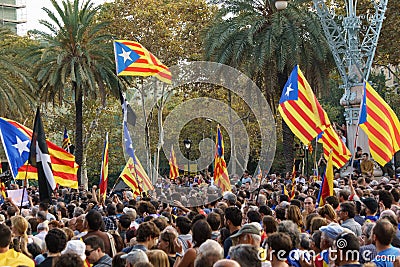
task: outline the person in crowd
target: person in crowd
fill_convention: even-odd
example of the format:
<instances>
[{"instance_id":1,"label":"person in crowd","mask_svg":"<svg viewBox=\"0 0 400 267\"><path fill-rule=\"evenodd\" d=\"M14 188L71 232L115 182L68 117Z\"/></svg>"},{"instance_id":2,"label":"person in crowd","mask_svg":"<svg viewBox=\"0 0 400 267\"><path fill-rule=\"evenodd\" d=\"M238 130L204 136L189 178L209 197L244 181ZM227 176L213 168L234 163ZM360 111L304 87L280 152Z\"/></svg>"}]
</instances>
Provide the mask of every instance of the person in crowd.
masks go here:
<instances>
[{"instance_id":1,"label":"person in crowd","mask_svg":"<svg viewBox=\"0 0 400 267\"><path fill-rule=\"evenodd\" d=\"M286 262L292 247L292 242L289 235L285 233L273 233L268 237L267 244L267 248L266 255L272 266L283 267L287 267L289 266Z\"/></svg>"},{"instance_id":2,"label":"person in crowd","mask_svg":"<svg viewBox=\"0 0 400 267\"><path fill-rule=\"evenodd\" d=\"M199 254L196 258L194 265L196 267L211 267L219 260L223 259L223 249L220 245L219 243L214 240L209 239L203 243L199 248Z\"/></svg>"},{"instance_id":3,"label":"person in crowd","mask_svg":"<svg viewBox=\"0 0 400 267\"><path fill-rule=\"evenodd\" d=\"M54 263L54 266L59 267L84 267L84 262L79 255L78 255L74 253L66 253L57 258Z\"/></svg>"},{"instance_id":4,"label":"person in crowd","mask_svg":"<svg viewBox=\"0 0 400 267\"><path fill-rule=\"evenodd\" d=\"M396 257L400 256L400 250L391 246L391 243L395 235L396 231L391 223L386 219L381 219L376 222L376 224L373 229L372 238L375 244L377 252L377 256L372 261L379 267L387 266L392 267L394 262L390 262L390 258Z\"/></svg>"},{"instance_id":5,"label":"person in crowd","mask_svg":"<svg viewBox=\"0 0 400 267\"><path fill-rule=\"evenodd\" d=\"M238 262L237 262L233 260L227 259L223 259L218 261L212 266L215 267L241 267Z\"/></svg>"},{"instance_id":6,"label":"person in crowd","mask_svg":"<svg viewBox=\"0 0 400 267\"><path fill-rule=\"evenodd\" d=\"M373 161L369 159L369 154L367 153L363 153L362 155L362 159L360 165L361 170L361 174L367 177L369 177L373 176L374 167L374 163Z\"/></svg>"},{"instance_id":7,"label":"person in crowd","mask_svg":"<svg viewBox=\"0 0 400 267\"><path fill-rule=\"evenodd\" d=\"M225 211L225 223L226 227L229 231L229 235L233 235L237 233L241 227L242 221L242 214L240 210L236 207L228 207ZM227 237L224 242L224 258L226 258L228 254L229 250L232 245L232 239L229 237Z\"/></svg>"},{"instance_id":8,"label":"person in crowd","mask_svg":"<svg viewBox=\"0 0 400 267\"><path fill-rule=\"evenodd\" d=\"M190 245L192 241L192 236L190 233L191 227L191 223L190 219L184 216L179 216L176 220L176 228L178 232L178 238L181 243L183 247L183 251L186 252L189 248Z\"/></svg>"},{"instance_id":9,"label":"person in crowd","mask_svg":"<svg viewBox=\"0 0 400 267\"><path fill-rule=\"evenodd\" d=\"M355 212L355 205L351 202L345 202L340 204L339 217L342 222L341 226L350 230L357 236L361 236L362 232L361 229L361 225L354 220Z\"/></svg>"},{"instance_id":10,"label":"person in crowd","mask_svg":"<svg viewBox=\"0 0 400 267\"><path fill-rule=\"evenodd\" d=\"M289 221L290 220L296 224L297 224L298 227L300 232L301 232L304 226L303 220L300 209L298 206L293 205L289 205L287 209L287 213L286 217Z\"/></svg>"},{"instance_id":11,"label":"person in crowd","mask_svg":"<svg viewBox=\"0 0 400 267\"><path fill-rule=\"evenodd\" d=\"M107 266L111 267L112 262L112 258L107 254L105 252L105 245L103 239L98 236L94 235L88 237L84 239L84 242L86 246L85 250L85 254L87 259L90 264L93 264L93 267L107 267Z\"/></svg>"},{"instance_id":12,"label":"person in crowd","mask_svg":"<svg viewBox=\"0 0 400 267\"><path fill-rule=\"evenodd\" d=\"M140 224L137 233L136 239L137 243L134 245L123 249L123 252L128 253L133 250L138 249L142 250L146 252L147 250L151 249L157 245L158 243L158 239L160 235L160 231L157 227L153 222L149 221L150 222L144 222Z\"/></svg>"},{"instance_id":13,"label":"person in crowd","mask_svg":"<svg viewBox=\"0 0 400 267\"><path fill-rule=\"evenodd\" d=\"M260 247L261 241L261 235L260 230L256 227L254 223L250 223L242 226L239 231L234 234L230 236L234 245L244 244L248 244L252 245L256 247Z\"/></svg>"},{"instance_id":14,"label":"person in crowd","mask_svg":"<svg viewBox=\"0 0 400 267\"><path fill-rule=\"evenodd\" d=\"M150 264L151 262L154 266L163 267L168 267L170 266L168 258L168 255L163 251L158 249L154 249L152 250L148 250L146 253L148 257Z\"/></svg>"},{"instance_id":15,"label":"person in crowd","mask_svg":"<svg viewBox=\"0 0 400 267\"><path fill-rule=\"evenodd\" d=\"M238 262L241 267L261 267L261 260L258 256L259 254L259 250L254 246L247 244L240 244L242 245L233 246L229 251L229 258L237 262Z\"/></svg>"},{"instance_id":16,"label":"person in crowd","mask_svg":"<svg viewBox=\"0 0 400 267\"><path fill-rule=\"evenodd\" d=\"M16 251L21 252L27 256L29 257L33 256L29 253L27 246L28 242L28 237L27 233L28 227L28 222L25 218L20 215L15 215L17 216L11 217L11 221L12 227L11 227L13 235L12 244L13 242L13 247Z\"/></svg>"},{"instance_id":17,"label":"person in crowd","mask_svg":"<svg viewBox=\"0 0 400 267\"><path fill-rule=\"evenodd\" d=\"M140 249L135 249L126 254L121 256L121 260L122 259L126 261L126 267L130 267L139 266L136 264L145 263L149 263L149 260L147 255L146 252ZM152 264L149 266L153 266Z\"/></svg>"},{"instance_id":18,"label":"person in crowd","mask_svg":"<svg viewBox=\"0 0 400 267\"><path fill-rule=\"evenodd\" d=\"M103 223L104 223L101 214L97 211L92 209L86 214L85 219L85 224L88 231L82 238L84 242L88 238L92 236L96 236L102 239L104 248L103 251L110 256L112 255L112 250L110 241L110 237L104 232L99 229L101 228Z\"/></svg>"},{"instance_id":19,"label":"person in crowd","mask_svg":"<svg viewBox=\"0 0 400 267\"><path fill-rule=\"evenodd\" d=\"M115 203L111 203L107 205L107 209L106 210L107 216L104 216L103 219L105 225L105 229L106 231L113 230L117 230L117 210L116 205Z\"/></svg>"},{"instance_id":20,"label":"person in crowd","mask_svg":"<svg viewBox=\"0 0 400 267\"><path fill-rule=\"evenodd\" d=\"M35 265L34 261L29 257L20 252L15 251L13 248L10 248L10 245L12 237L12 233L10 228L6 224L2 223L0 226L0 266L23 266L34 267Z\"/></svg>"},{"instance_id":21,"label":"person in crowd","mask_svg":"<svg viewBox=\"0 0 400 267\"><path fill-rule=\"evenodd\" d=\"M212 234L211 238L216 241L217 241L220 235L220 231L221 221L221 217L218 213L214 212L210 212L207 217L207 221L209 224L212 230Z\"/></svg>"},{"instance_id":22,"label":"person in crowd","mask_svg":"<svg viewBox=\"0 0 400 267\"><path fill-rule=\"evenodd\" d=\"M369 262L370 262L375 258L377 253L375 244L373 243L372 236L372 232L374 225L375 227L375 222L366 222L362 227L362 233L360 245L360 263L363 264Z\"/></svg>"},{"instance_id":23,"label":"person in crowd","mask_svg":"<svg viewBox=\"0 0 400 267\"><path fill-rule=\"evenodd\" d=\"M45 259L42 263L37 266L40 267L52 267L54 262L56 258L60 256L62 251L65 249L67 242L67 237L64 231L60 230L62 229L54 228L56 229L49 230L48 234L46 235L45 240L47 251Z\"/></svg>"},{"instance_id":24,"label":"person in crowd","mask_svg":"<svg viewBox=\"0 0 400 267\"><path fill-rule=\"evenodd\" d=\"M368 222L376 222L379 218L380 217L376 215L378 211L379 205L377 201L373 198L372 197L368 197L361 200L364 205L364 207L362 211L363 214L365 214L365 220Z\"/></svg>"},{"instance_id":25,"label":"person in crowd","mask_svg":"<svg viewBox=\"0 0 400 267\"><path fill-rule=\"evenodd\" d=\"M168 259L171 267L172 266L173 266L175 262L176 258L175 242L176 242L178 235L176 231L173 227L168 227L161 232L158 245L157 244L157 248L162 250L168 255Z\"/></svg>"},{"instance_id":26,"label":"person in crowd","mask_svg":"<svg viewBox=\"0 0 400 267\"><path fill-rule=\"evenodd\" d=\"M337 252L337 254L334 258L335 266L342 267L362 267L363 265L359 263L359 257L358 253L354 253L360 251L360 246L358 238L352 233L345 232L340 234L336 237L334 248Z\"/></svg>"}]
</instances>

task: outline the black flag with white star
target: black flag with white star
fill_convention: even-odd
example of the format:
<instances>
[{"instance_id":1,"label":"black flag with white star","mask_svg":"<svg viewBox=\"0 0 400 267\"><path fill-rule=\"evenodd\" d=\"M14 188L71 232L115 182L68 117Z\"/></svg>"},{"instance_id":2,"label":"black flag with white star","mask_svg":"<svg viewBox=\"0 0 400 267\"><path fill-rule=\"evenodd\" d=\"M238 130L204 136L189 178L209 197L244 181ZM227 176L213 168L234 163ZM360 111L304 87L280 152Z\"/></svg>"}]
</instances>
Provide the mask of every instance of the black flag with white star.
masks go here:
<instances>
[{"instance_id":1,"label":"black flag with white star","mask_svg":"<svg viewBox=\"0 0 400 267\"><path fill-rule=\"evenodd\" d=\"M51 197L52 191L55 189L56 185L53 175L51 164L50 156L48 150L45 134L42 121L40 115L40 110L38 106L35 119L32 137L30 149L29 160L30 164L38 169L38 178L40 201L43 202L51 202Z\"/></svg>"}]
</instances>

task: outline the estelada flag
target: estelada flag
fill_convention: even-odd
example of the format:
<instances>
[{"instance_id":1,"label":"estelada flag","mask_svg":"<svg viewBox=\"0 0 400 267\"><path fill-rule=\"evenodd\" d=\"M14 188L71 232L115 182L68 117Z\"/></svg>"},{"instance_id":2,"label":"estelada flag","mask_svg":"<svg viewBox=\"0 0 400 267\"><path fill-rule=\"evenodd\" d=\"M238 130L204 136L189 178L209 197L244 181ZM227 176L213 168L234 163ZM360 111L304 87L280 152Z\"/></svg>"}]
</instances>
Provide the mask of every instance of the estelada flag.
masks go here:
<instances>
[{"instance_id":1,"label":"estelada flag","mask_svg":"<svg viewBox=\"0 0 400 267\"><path fill-rule=\"evenodd\" d=\"M115 60L116 64L117 76L154 76L159 79L159 80L170 84L172 79L171 72L167 66L166 66L157 58L143 46L137 42L125 40L115 40L114 43Z\"/></svg>"},{"instance_id":2,"label":"estelada flag","mask_svg":"<svg viewBox=\"0 0 400 267\"><path fill-rule=\"evenodd\" d=\"M224 146L223 137L220 128L219 124L217 127L216 144L216 151L214 163L214 182L217 186L221 188L222 192L229 191L231 191L231 186L230 182L226 163L224 159Z\"/></svg>"},{"instance_id":3,"label":"estelada flag","mask_svg":"<svg viewBox=\"0 0 400 267\"><path fill-rule=\"evenodd\" d=\"M298 66L296 65L284 87L280 100L278 109L283 119L295 135L299 138L302 143L307 144L312 140L330 124L328 117L315 96L310 86Z\"/></svg>"},{"instance_id":4,"label":"estelada flag","mask_svg":"<svg viewBox=\"0 0 400 267\"><path fill-rule=\"evenodd\" d=\"M70 154L62 148L47 140L46 141L50 156L54 178L57 184L67 187L78 189L77 173L78 169L78 165L76 164L74 155ZM11 167L15 168L13 172L15 179L25 179L25 173L28 179L38 179L37 173L37 169L28 164L28 156L29 148L26 144L24 149L21 145L21 149L23 161L18 161L16 165ZM16 130L23 135L17 134L21 137L19 143L23 143L27 141L29 145L32 134L32 130L15 121L5 118L0 118L3 120L4 124L7 123L7 129ZM19 140L14 141L15 143Z\"/></svg>"},{"instance_id":5,"label":"estelada flag","mask_svg":"<svg viewBox=\"0 0 400 267\"><path fill-rule=\"evenodd\" d=\"M332 124L317 136L318 142L322 143L323 147L324 158L327 160L331 152L332 156L333 165L338 168L342 167L347 163L351 156L351 154L349 150L333 128Z\"/></svg>"},{"instance_id":6,"label":"estelada flag","mask_svg":"<svg viewBox=\"0 0 400 267\"><path fill-rule=\"evenodd\" d=\"M332 153L330 153L328 159L326 169L324 174L322 177L322 181L320 189L318 196L317 203L318 206L324 206L326 197L331 196L332 196L334 191L333 188L333 181L334 179L333 168Z\"/></svg>"},{"instance_id":7,"label":"estelada flag","mask_svg":"<svg viewBox=\"0 0 400 267\"><path fill-rule=\"evenodd\" d=\"M178 169L175 153L173 147L174 146L171 146L170 159L169 158L170 172L169 177L170 179L175 180L179 175L179 167Z\"/></svg>"},{"instance_id":8,"label":"estelada flag","mask_svg":"<svg viewBox=\"0 0 400 267\"><path fill-rule=\"evenodd\" d=\"M376 162L383 166L390 161L395 153L400 150L400 124L399 120L394 112L388 104L383 99L372 87L368 82L365 82L364 87L363 99L362 101L359 122L360 127L362 128L368 137L369 146L372 157Z\"/></svg>"},{"instance_id":9,"label":"estelada flag","mask_svg":"<svg viewBox=\"0 0 400 267\"><path fill-rule=\"evenodd\" d=\"M132 158L129 158L127 163L124 168L119 177L133 190L133 193L134 197L139 196L140 194L140 190L138 181L136 180L134 175L132 174L136 172L135 171L134 163Z\"/></svg>"},{"instance_id":10,"label":"estelada flag","mask_svg":"<svg viewBox=\"0 0 400 267\"><path fill-rule=\"evenodd\" d=\"M109 157L108 150L108 131L106 134L106 138L104 144L102 162L101 166L100 179L99 185L100 197L101 203L104 203L106 198L108 182L108 155Z\"/></svg>"}]
</instances>

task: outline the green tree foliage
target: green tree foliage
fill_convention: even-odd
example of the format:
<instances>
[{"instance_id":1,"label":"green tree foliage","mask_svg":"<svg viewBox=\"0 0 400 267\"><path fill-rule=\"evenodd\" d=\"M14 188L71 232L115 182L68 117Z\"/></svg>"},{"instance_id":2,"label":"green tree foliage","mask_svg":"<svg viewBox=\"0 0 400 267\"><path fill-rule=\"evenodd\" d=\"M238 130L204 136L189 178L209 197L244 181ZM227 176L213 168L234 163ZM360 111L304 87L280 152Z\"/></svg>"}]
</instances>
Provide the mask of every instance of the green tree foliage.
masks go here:
<instances>
[{"instance_id":1,"label":"green tree foliage","mask_svg":"<svg viewBox=\"0 0 400 267\"><path fill-rule=\"evenodd\" d=\"M257 84L262 89L274 112L282 89L290 72L295 64L299 64L306 74L309 81L316 88L326 87L324 78L328 72L329 68L328 60L330 53L316 14L310 11L304 1L292 1L286 10L278 12L274 6L275 1L244 1L240 0L228 1L218 1L221 7L213 22L209 28L205 37L206 58L230 65L239 68L252 77ZM291 169L293 155L291 147L293 146L293 135L287 125L283 122L282 132L284 145L283 156L286 161L286 170Z\"/></svg>"},{"instance_id":2,"label":"green tree foliage","mask_svg":"<svg viewBox=\"0 0 400 267\"><path fill-rule=\"evenodd\" d=\"M16 119L25 118L27 114L34 109L35 104L34 93L35 86L29 72L30 66L22 64L21 50L33 42L25 38L19 37L6 28L0 27L0 103L0 116Z\"/></svg>"},{"instance_id":3,"label":"green tree foliage","mask_svg":"<svg viewBox=\"0 0 400 267\"><path fill-rule=\"evenodd\" d=\"M106 22L96 22L96 15L100 7L94 7L90 1L80 2L79 0L65 1L60 6L57 1L51 0L56 11L55 13L44 7L49 20L40 20L41 24L47 27L50 33L35 31L34 33L42 44L30 48L27 56L34 68L34 76L39 82L41 86L40 95L44 101L52 101L56 103L62 103L66 89L73 93L75 112L75 151L76 161L81 167L84 162L83 140L84 136L83 125L83 98L96 98L100 96L104 103L106 94L110 92L118 96L119 81L114 72L114 64L111 40L111 36L104 33L103 29L107 26Z\"/></svg>"}]
</instances>

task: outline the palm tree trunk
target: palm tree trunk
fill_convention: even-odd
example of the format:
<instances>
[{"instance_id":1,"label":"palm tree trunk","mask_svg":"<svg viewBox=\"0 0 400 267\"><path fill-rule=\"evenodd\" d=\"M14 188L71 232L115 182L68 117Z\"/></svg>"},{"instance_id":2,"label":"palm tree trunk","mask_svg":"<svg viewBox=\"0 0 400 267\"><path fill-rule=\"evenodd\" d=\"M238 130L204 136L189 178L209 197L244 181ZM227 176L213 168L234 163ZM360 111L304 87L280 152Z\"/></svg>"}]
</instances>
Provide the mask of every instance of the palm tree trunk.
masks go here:
<instances>
[{"instance_id":1,"label":"palm tree trunk","mask_svg":"<svg viewBox=\"0 0 400 267\"><path fill-rule=\"evenodd\" d=\"M283 157L285 160L285 170L286 172L290 172L292 170L294 154L293 155L294 141L294 135L288 126L284 121L282 118L282 127L283 143L283 147L282 154L283 152ZM279 88L284 88L287 79L287 75L283 73L278 73L278 80Z\"/></svg>"},{"instance_id":2,"label":"palm tree trunk","mask_svg":"<svg viewBox=\"0 0 400 267\"><path fill-rule=\"evenodd\" d=\"M75 160L78 165L79 165L78 174L78 182L82 185L87 186L87 181L83 181L82 177L84 177L81 172L82 170L83 156L83 94L81 89L77 87L76 83L73 83L73 88L75 92L75 117L76 115L75 122Z\"/></svg>"}]
</instances>

